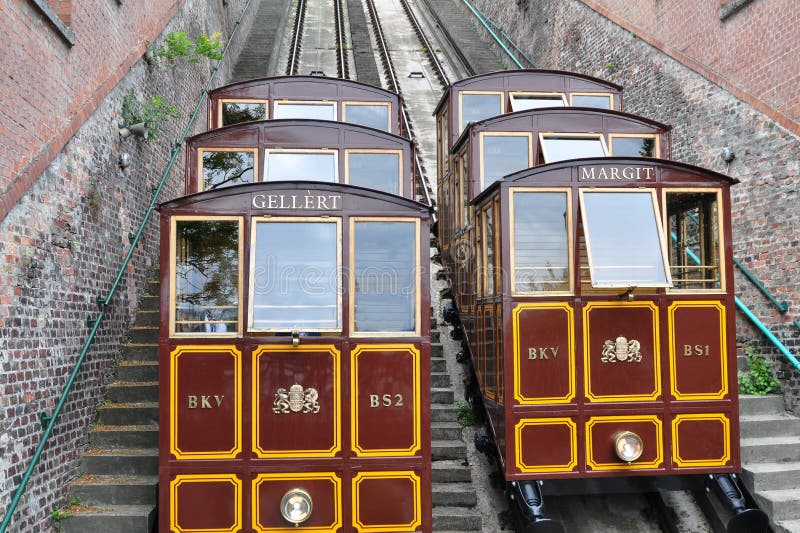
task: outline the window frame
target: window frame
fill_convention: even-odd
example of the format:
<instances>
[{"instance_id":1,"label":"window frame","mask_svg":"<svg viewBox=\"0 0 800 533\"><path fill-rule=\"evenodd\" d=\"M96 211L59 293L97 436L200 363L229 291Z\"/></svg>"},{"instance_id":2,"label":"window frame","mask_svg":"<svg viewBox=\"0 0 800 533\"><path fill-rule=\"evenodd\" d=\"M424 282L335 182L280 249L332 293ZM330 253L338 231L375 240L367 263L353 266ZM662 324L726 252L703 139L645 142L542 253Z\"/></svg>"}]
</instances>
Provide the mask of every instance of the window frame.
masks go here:
<instances>
[{"instance_id":1,"label":"window frame","mask_svg":"<svg viewBox=\"0 0 800 533\"><path fill-rule=\"evenodd\" d=\"M268 180L267 175L269 164L269 154L274 153L284 154L285 153L305 153L309 154L326 153L331 153L334 157L334 181L310 180L322 183L340 183L339 166L339 149L295 148L264 148L264 163L263 174L260 181L265 182L274 183L280 181L288 181L286 180Z\"/></svg>"},{"instance_id":2,"label":"window frame","mask_svg":"<svg viewBox=\"0 0 800 533\"><path fill-rule=\"evenodd\" d=\"M252 152L254 164L253 167L253 183L260 181L259 168L259 149L246 147L226 147L220 148L205 146L197 148L197 176L196 181L197 192L202 192L208 190L219 190L217 189L208 189L204 188L204 174L203 155L207 152Z\"/></svg>"},{"instance_id":3,"label":"window frame","mask_svg":"<svg viewBox=\"0 0 800 533\"><path fill-rule=\"evenodd\" d=\"M260 120L268 120L270 117L270 99L257 99L235 98L222 98L218 100L217 109L217 128L224 127L222 123L223 111L224 104L228 103L241 104L264 104L266 117ZM249 122L256 122L254 121L246 121Z\"/></svg>"},{"instance_id":4,"label":"window frame","mask_svg":"<svg viewBox=\"0 0 800 533\"><path fill-rule=\"evenodd\" d=\"M362 107L367 106L376 106L387 107L387 122L385 131L389 133L396 133L392 131L392 106L391 102L380 102L358 101L342 101L342 112L341 121L344 123L359 125L359 124L347 122L347 110L348 106ZM364 127L370 127L369 125Z\"/></svg>"},{"instance_id":5,"label":"window frame","mask_svg":"<svg viewBox=\"0 0 800 533\"><path fill-rule=\"evenodd\" d=\"M606 142L605 137L602 133L565 132L539 132L539 145L544 161L541 161L540 164L547 164L553 162L567 161L571 159L563 159L556 161L548 161L547 148L546 150L544 140L550 138L584 139L599 139L606 155L598 157L609 157L609 150Z\"/></svg>"},{"instance_id":6,"label":"window frame","mask_svg":"<svg viewBox=\"0 0 800 533\"><path fill-rule=\"evenodd\" d=\"M497 116L501 115L506 113L505 108L505 95L504 91L494 91L486 90L488 91L475 90L473 91L458 91L459 100L458 105L459 109L458 118L458 133L459 135L465 130L469 123L463 124L463 95L477 95L498 96L500 101L500 111Z\"/></svg>"},{"instance_id":7,"label":"window frame","mask_svg":"<svg viewBox=\"0 0 800 533\"><path fill-rule=\"evenodd\" d=\"M511 293L513 297L522 296L569 296L575 294L575 252L574 248L575 234L574 212L571 187L509 187L508 192L509 209L509 252L511 284ZM514 197L515 193L566 193L567 221L567 251L568 283L569 287L567 291L522 291L517 289L516 278L516 252L515 241L516 221L514 213Z\"/></svg>"},{"instance_id":8,"label":"window frame","mask_svg":"<svg viewBox=\"0 0 800 533\"><path fill-rule=\"evenodd\" d=\"M282 119L277 117L277 110L279 105L306 105L327 106L333 106L333 117L332 121L339 121L339 117L338 102L334 100L302 100L280 99L273 99L272 119ZM326 119L315 119L292 117L286 117L281 120L328 120Z\"/></svg>"},{"instance_id":9,"label":"window frame","mask_svg":"<svg viewBox=\"0 0 800 533\"><path fill-rule=\"evenodd\" d=\"M716 195L718 224L717 231L718 244L717 251L719 259L720 283L720 287L711 289L683 288L676 288L673 280L673 287L668 288L666 292L670 294L722 294L726 293L727 282L726 269L727 269L725 249L726 247L724 237L725 237L723 220L722 216L723 210L723 199L722 188L716 187L690 188L685 187L667 188L661 188L661 196L663 209L662 222L663 228L668 228L667 193L713 193ZM669 254L666 258L670 271L670 276L672 266L669 262ZM664 234L665 240L668 236Z\"/></svg>"},{"instance_id":10,"label":"window frame","mask_svg":"<svg viewBox=\"0 0 800 533\"><path fill-rule=\"evenodd\" d=\"M649 156L641 156L645 157L661 158L660 136L659 134L617 133L608 133L608 149L609 157L613 157L613 140L616 138L630 138L653 139L655 140L655 155Z\"/></svg>"},{"instance_id":11,"label":"window frame","mask_svg":"<svg viewBox=\"0 0 800 533\"><path fill-rule=\"evenodd\" d=\"M400 149L371 149L349 148L344 150L345 155L344 160L344 183L350 184L350 178L349 155L354 154L397 154L398 158L398 196L404 196L404 189L403 160L404 151Z\"/></svg>"},{"instance_id":12,"label":"window frame","mask_svg":"<svg viewBox=\"0 0 800 533\"><path fill-rule=\"evenodd\" d=\"M653 210L653 217L659 237L659 242L662 258L662 266L664 270L666 282L664 284L650 283L644 285L628 286L628 287L649 289L668 288L672 286L672 282L668 251L666 247L666 236L662 222L662 218L656 190L652 188L612 188L582 187L578 189L580 211L588 265L590 275L589 279L592 290L614 290L626 288L625 286L595 286L593 272L594 266L588 229L589 225L586 219L586 212L584 198L585 194L600 193L626 194L635 193L641 194L646 193L650 194Z\"/></svg>"},{"instance_id":13,"label":"window frame","mask_svg":"<svg viewBox=\"0 0 800 533\"><path fill-rule=\"evenodd\" d=\"M348 286L349 290L348 305L348 329L350 337L376 338L381 337L421 337L421 316L422 312L421 295L422 270L420 260L420 252L421 226L419 218L405 217L386 217L352 216L349 219L349 270L348 275L349 279ZM356 245L355 228L357 222L401 222L406 223L413 222L415 226L414 267L415 294L414 299L415 312L413 332L393 332L389 331L373 332L358 332L355 328L355 307L356 303L355 282L355 249Z\"/></svg>"},{"instance_id":14,"label":"window frame","mask_svg":"<svg viewBox=\"0 0 800 533\"><path fill-rule=\"evenodd\" d=\"M485 164L484 141L485 137L526 137L528 140L528 164L528 168L532 167L534 163L533 147L534 145L532 132L479 132L479 156L480 166L479 171L480 191L485 190L484 182L485 174Z\"/></svg>"},{"instance_id":15,"label":"window frame","mask_svg":"<svg viewBox=\"0 0 800 533\"><path fill-rule=\"evenodd\" d=\"M514 97L524 96L537 97L555 100L555 97L560 97L563 107L569 107L569 105L566 92L554 91L549 92L529 91L508 91L509 101L509 112L515 112L514 105ZM551 106L555 108L559 106ZM533 109L539 109L538 107Z\"/></svg>"},{"instance_id":16,"label":"window frame","mask_svg":"<svg viewBox=\"0 0 800 533\"><path fill-rule=\"evenodd\" d=\"M609 110L616 110L615 105L615 97L614 93L608 92L569 92L569 107L578 107L573 104L574 96L593 96L591 97L605 96L609 97L609 101L610 105ZM591 108L594 109L603 109L601 108Z\"/></svg>"},{"instance_id":17,"label":"window frame","mask_svg":"<svg viewBox=\"0 0 800 533\"><path fill-rule=\"evenodd\" d=\"M248 300L247 310L248 314L246 331L251 334L278 333L285 333L295 331L302 332L343 334L344 330L342 306L342 294L343 282L342 278L343 266L342 247L343 243L342 226L342 216L282 216L264 215L264 216L251 216L249 251ZM252 290L255 285L255 252L257 233L256 228L258 223L286 223L288 222L311 223L336 223L336 257L337 285L335 289L336 295L337 318L338 328L323 328L288 330L281 328L253 328L254 302Z\"/></svg>"},{"instance_id":18,"label":"window frame","mask_svg":"<svg viewBox=\"0 0 800 533\"><path fill-rule=\"evenodd\" d=\"M170 270L169 283L169 307L168 326L170 338L203 338L207 337L222 338L241 338L243 334L243 303L244 289L243 285L244 251L244 217L233 215L174 215L170 218L169 253L169 266ZM238 266L237 279L238 283L237 296L237 324L236 331L219 333L202 332L198 333L188 332L176 332L176 307L177 285L176 280L177 270L176 266L177 256L177 223L184 221L207 222L211 221L228 222L236 222L238 226Z\"/></svg>"}]
</instances>

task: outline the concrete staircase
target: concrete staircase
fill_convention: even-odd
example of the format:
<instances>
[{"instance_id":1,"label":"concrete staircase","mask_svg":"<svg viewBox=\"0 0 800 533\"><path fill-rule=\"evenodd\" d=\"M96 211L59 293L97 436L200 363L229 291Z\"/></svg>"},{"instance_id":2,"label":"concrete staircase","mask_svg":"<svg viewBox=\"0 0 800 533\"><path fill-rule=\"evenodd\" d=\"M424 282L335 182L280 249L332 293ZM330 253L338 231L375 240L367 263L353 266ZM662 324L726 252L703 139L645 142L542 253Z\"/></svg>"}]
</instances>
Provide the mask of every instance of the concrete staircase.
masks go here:
<instances>
[{"instance_id":1,"label":"concrete staircase","mask_svg":"<svg viewBox=\"0 0 800 533\"><path fill-rule=\"evenodd\" d=\"M477 503L477 495L472 484L471 470L466 461L467 448L462 438L462 427L457 421L457 409L455 405L455 394L440 340L440 331L431 329L431 422L433 530L437 532L461 532L482 530L482 517L475 507ZM432 328L436 326L434 321Z\"/></svg>"},{"instance_id":2,"label":"concrete staircase","mask_svg":"<svg viewBox=\"0 0 800 533\"><path fill-rule=\"evenodd\" d=\"M742 479L762 510L768 514L776 532L800 532L800 418L784 411L783 397L779 395L755 396L740 395L741 454L743 470Z\"/></svg>"},{"instance_id":3,"label":"concrete staircase","mask_svg":"<svg viewBox=\"0 0 800 533\"><path fill-rule=\"evenodd\" d=\"M79 503L68 510L69 516L60 522L60 533L147 533L156 531L157 476L158 472L158 325L159 309L158 282L150 282L147 293L143 298L128 343L123 346L122 359L117 369L117 381L108 386L105 403L98 409L97 423L89 434L89 444L81 460L81 475L71 484L71 498L79 498Z\"/></svg>"}]
</instances>

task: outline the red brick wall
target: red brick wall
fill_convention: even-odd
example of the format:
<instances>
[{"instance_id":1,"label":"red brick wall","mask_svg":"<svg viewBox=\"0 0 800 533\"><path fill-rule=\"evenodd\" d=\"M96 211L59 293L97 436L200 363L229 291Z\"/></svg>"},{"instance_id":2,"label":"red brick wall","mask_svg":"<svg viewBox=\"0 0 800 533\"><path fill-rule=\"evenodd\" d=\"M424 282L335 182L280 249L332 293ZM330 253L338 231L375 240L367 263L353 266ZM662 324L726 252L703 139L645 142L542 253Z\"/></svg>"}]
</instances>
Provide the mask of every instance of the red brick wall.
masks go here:
<instances>
[{"instance_id":1,"label":"red brick wall","mask_svg":"<svg viewBox=\"0 0 800 533\"><path fill-rule=\"evenodd\" d=\"M48 3L53 10L59 17L67 26L71 25L72 7L72 0L48 0Z\"/></svg>"}]
</instances>

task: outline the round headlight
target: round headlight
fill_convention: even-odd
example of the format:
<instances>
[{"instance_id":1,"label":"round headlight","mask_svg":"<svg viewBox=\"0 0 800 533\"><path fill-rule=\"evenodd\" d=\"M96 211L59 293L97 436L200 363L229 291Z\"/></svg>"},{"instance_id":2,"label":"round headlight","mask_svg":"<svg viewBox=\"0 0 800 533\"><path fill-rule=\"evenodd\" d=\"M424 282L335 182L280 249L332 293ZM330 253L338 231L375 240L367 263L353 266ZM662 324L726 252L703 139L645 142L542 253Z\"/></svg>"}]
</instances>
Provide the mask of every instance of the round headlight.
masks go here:
<instances>
[{"instance_id":1,"label":"round headlight","mask_svg":"<svg viewBox=\"0 0 800 533\"><path fill-rule=\"evenodd\" d=\"M640 437L634 433L629 431L625 431L616 434L614 437L614 449L618 458L625 462L630 463L636 460L642 455L643 449L643 443Z\"/></svg>"},{"instance_id":2,"label":"round headlight","mask_svg":"<svg viewBox=\"0 0 800 533\"><path fill-rule=\"evenodd\" d=\"M302 489L291 489L285 493L281 500L280 511L284 519L293 524L299 524L305 521L310 517L313 508L312 499L308 492Z\"/></svg>"}]
</instances>

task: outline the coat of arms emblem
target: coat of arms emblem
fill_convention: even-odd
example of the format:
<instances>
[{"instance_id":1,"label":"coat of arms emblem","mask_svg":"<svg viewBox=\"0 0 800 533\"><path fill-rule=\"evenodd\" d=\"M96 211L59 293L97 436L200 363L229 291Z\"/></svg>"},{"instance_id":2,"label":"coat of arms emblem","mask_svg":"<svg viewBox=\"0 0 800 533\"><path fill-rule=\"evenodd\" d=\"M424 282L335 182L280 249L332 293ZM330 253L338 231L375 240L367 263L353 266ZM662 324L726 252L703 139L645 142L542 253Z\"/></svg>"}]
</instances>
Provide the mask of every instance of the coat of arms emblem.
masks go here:
<instances>
[{"instance_id":1,"label":"coat of arms emblem","mask_svg":"<svg viewBox=\"0 0 800 533\"><path fill-rule=\"evenodd\" d=\"M303 388L300 384L295 384L290 387L288 391L284 388L279 388L275 393L273 405L273 413L278 414L298 413L299 412L316 414L320 409L320 405L318 402L318 393L316 389L312 388Z\"/></svg>"},{"instance_id":2,"label":"coat of arms emblem","mask_svg":"<svg viewBox=\"0 0 800 533\"><path fill-rule=\"evenodd\" d=\"M630 340L623 336L618 336L615 341L609 340L604 341L601 360L603 363L626 362L630 363L635 362L641 362L642 358L640 342L634 339Z\"/></svg>"}]
</instances>

